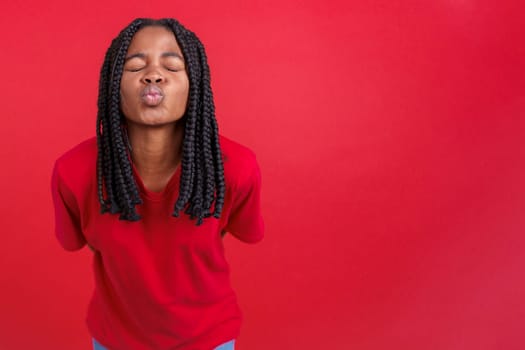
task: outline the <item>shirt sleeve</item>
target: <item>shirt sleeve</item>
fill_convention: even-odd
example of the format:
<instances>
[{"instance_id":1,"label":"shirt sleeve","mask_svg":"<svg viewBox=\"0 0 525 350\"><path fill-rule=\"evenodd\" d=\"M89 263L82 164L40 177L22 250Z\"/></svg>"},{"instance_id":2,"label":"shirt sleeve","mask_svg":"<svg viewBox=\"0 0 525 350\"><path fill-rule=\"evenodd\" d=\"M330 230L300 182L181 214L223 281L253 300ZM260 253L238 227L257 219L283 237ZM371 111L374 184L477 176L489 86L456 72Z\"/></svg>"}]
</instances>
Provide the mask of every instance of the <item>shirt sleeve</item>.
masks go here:
<instances>
[{"instance_id":1,"label":"shirt sleeve","mask_svg":"<svg viewBox=\"0 0 525 350\"><path fill-rule=\"evenodd\" d=\"M55 163L52 176L51 186L55 215L55 234L59 242L65 250L71 251L75 251L84 247L86 241L82 232L80 222L80 213L78 204L74 195L61 178L59 171L58 163Z\"/></svg>"},{"instance_id":2,"label":"shirt sleeve","mask_svg":"<svg viewBox=\"0 0 525 350\"><path fill-rule=\"evenodd\" d=\"M255 159L254 159L252 168L244 178L239 180L239 182L234 190L233 197L232 208L229 215L225 230L240 240L246 243L256 243L263 239L264 233L264 223L261 212L260 196L261 190L261 176L260 169Z\"/></svg>"}]
</instances>

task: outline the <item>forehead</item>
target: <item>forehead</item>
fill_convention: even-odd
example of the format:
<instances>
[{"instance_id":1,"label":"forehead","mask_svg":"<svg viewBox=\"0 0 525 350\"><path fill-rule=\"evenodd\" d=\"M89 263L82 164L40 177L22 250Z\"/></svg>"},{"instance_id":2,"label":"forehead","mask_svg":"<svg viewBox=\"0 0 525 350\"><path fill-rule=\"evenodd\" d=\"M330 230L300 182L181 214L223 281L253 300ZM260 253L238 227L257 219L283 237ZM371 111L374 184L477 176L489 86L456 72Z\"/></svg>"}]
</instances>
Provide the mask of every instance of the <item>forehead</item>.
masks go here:
<instances>
[{"instance_id":1,"label":"forehead","mask_svg":"<svg viewBox=\"0 0 525 350\"><path fill-rule=\"evenodd\" d=\"M135 33L128 48L128 53L147 52L151 50L173 51L181 53L181 50L172 31L167 28L160 26L148 26L141 29Z\"/></svg>"}]
</instances>

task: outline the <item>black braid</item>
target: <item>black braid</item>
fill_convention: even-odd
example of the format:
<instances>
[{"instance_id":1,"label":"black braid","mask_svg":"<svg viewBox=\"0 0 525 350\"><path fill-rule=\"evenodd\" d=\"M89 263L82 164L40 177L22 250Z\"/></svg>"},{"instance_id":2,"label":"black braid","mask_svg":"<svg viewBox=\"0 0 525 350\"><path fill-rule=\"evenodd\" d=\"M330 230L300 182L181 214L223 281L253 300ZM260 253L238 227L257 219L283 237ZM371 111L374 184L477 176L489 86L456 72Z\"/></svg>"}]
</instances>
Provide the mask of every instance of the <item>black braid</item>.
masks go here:
<instances>
[{"instance_id":1,"label":"black braid","mask_svg":"<svg viewBox=\"0 0 525 350\"><path fill-rule=\"evenodd\" d=\"M222 153L219 142L219 135L210 80L210 74L204 47L195 34L187 29L174 19L162 19L158 20L139 18L130 23L112 42L106 54L100 75L97 123L97 142L98 150L97 167L98 195L102 213L120 213L120 220L136 221L140 219L135 207L142 203L132 169L130 157L127 145L129 141L126 132L125 119L120 109L120 86L125 56L131 41L137 31L147 26L163 26L173 32L184 56L190 85L186 111L179 122L184 123L184 135L182 147L182 170L179 189L179 196L174 206L173 216L178 217L181 210L192 219L196 219L196 225L202 224L205 218L212 216L219 219L224 205L225 186ZM213 214L210 210L214 206Z\"/></svg>"}]
</instances>

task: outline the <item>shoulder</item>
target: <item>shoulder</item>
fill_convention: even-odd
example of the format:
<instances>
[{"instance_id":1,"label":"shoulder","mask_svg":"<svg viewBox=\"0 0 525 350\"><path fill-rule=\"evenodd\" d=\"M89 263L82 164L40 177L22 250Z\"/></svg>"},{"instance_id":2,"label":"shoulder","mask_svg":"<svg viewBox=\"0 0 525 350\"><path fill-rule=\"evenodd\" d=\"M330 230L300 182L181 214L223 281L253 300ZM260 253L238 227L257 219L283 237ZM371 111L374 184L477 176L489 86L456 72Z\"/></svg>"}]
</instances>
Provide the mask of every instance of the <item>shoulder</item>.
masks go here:
<instances>
[{"instance_id":1,"label":"shoulder","mask_svg":"<svg viewBox=\"0 0 525 350\"><path fill-rule=\"evenodd\" d=\"M97 147L97 142L96 137L92 137L92 138L85 140L63 153L56 161L54 170L59 176L60 180L67 182L73 188L75 183L80 183L85 185L87 181L90 181L96 173Z\"/></svg>"},{"instance_id":2,"label":"shoulder","mask_svg":"<svg viewBox=\"0 0 525 350\"><path fill-rule=\"evenodd\" d=\"M227 161L230 158L236 158L237 160L242 159L250 158L254 158L255 154L250 148L220 134L219 138L222 151Z\"/></svg>"},{"instance_id":3,"label":"shoulder","mask_svg":"<svg viewBox=\"0 0 525 350\"><path fill-rule=\"evenodd\" d=\"M236 179L237 182L241 178L249 177L254 171L258 171L259 167L255 153L248 147L230 139L220 134L220 145L223 156L225 176L229 176Z\"/></svg>"},{"instance_id":4,"label":"shoulder","mask_svg":"<svg viewBox=\"0 0 525 350\"><path fill-rule=\"evenodd\" d=\"M254 191L257 192L261 185L261 174L258 162L255 153L249 148L241 144L221 135L220 138L220 144L223 155L224 172L226 187L231 190L234 197L241 197Z\"/></svg>"}]
</instances>

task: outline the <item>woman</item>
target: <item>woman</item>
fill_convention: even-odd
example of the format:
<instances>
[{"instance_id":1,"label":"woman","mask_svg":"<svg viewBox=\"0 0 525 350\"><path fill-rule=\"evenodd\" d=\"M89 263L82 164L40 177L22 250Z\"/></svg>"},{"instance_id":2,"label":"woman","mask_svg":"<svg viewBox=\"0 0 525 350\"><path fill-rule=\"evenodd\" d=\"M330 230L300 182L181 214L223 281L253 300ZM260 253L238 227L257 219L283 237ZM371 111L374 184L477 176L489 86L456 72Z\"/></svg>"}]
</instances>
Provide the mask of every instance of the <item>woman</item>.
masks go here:
<instances>
[{"instance_id":1,"label":"woman","mask_svg":"<svg viewBox=\"0 0 525 350\"><path fill-rule=\"evenodd\" d=\"M86 321L95 349L123 350L202 349L233 349L241 327L242 315L229 279L229 267L224 255L222 238L227 231L243 242L254 243L262 240L264 226L260 210L261 175L253 151L218 134L206 54L198 38L174 19L135 19L114 39L106 54L100 77L98 105L97 136L83 142L67 152L56 161L52 179L52 191L55 208L56 236L65 250L76 251L87 245L94 251L93 264L95 279L95 289L89 305Z\"/></svg>"}]
</instances>

